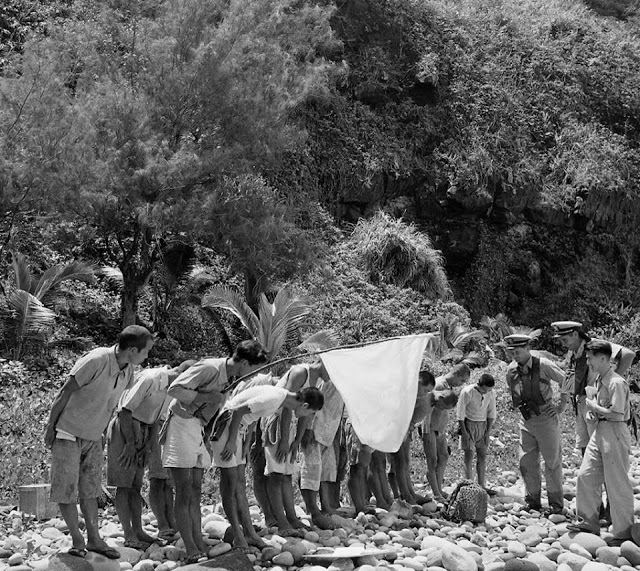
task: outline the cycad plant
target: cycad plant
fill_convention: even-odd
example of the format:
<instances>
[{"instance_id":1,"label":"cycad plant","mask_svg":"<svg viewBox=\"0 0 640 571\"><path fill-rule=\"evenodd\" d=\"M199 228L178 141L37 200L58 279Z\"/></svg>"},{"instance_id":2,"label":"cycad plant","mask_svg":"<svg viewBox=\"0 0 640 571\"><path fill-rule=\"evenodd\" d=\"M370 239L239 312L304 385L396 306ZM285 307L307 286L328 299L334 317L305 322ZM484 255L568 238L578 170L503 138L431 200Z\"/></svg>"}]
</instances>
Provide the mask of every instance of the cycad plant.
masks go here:
<instances>
[{"instance_id":1,"label":"cycad plant","mask_svg":"<svg viewBox=\"0 0 640 571\"><path fill-rule=\"evenodd\" d=\"M6 313L3 317L3 327L5 340L13 340L13 358L19 359L23 356L27 342L35 340L42 340L55 321L55 312L47 305L52 303L60 292L60 286L63 282L72 280L90 282L94 277L93 267L82 262L76 261L54 265L37 277L32 274L26 257L18 253L12 253L12 262L14 281L6 287Z\"/></svg>"},{"instance_id":2,"label":"cycad plant","mask_svg":"<svg viewBox=\"0 0 640 571\"><path fill-rule=\"evenodd\" d=\"M269 355L270 360L278 356L286 342L290 339L312 310L307 302L293 295L285 288L279 289L272 304L264 293L260 294L257 314L251 309L240 292L232 288L221 286L216 286L209 291L202 301L202 306L209 309L224 309L235 315L252 337L261 343Z\"/></svg>"},{"instance_id":3,"label":"cycad plant","mask_svg":"<svg viewBox=\"0 0 640 571\"><path fill-rule=\"evenodd\" d=\"M485 364L488 358L485 348L486 333L482 330L476 329L470 329L464 325L462 321L456 316L446 316L439 319L439 348L438 352L442 361L464 362L470 366L481 366Z\"/></svg>"}]
</instances>

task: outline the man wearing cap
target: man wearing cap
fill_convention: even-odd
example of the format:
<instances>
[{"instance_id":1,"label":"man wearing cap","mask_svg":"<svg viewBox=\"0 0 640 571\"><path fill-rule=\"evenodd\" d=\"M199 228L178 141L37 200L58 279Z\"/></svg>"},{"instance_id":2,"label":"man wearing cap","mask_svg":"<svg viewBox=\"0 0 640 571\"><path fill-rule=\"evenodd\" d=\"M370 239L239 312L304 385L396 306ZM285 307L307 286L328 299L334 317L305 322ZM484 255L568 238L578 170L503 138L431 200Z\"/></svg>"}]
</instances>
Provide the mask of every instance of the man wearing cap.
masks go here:
<instances>
[{"instance_id":1,"label":"man wearing cap","mask_svg":"<svg viewBox=\"0 0 640 571\"><path fill-rule=\"evenodd\" d=\"M586 395L586 387L595 385L595 374L589 370L585 348L586 344L592 339L583 331L581 323L574 321L559 321L551 324L555 332L554 338L558 339L563 346L568 350L567 356L568 366L567 377L572 390L572 398L576 419L576 447L580 449L583 457L593 428L593 424L588 422L586 416L587 410L585 405Z\"/></svg>"},{"instance_id":2,"label":"man wearing cap","mask_svg":"<svg viewBox=\"0 0 640 571\"><path fill-rule=\"evenodd\" d=\"M610 361L612 350L610 343L600 340L593 340L586 345L586 349L589 366L598 376L597 383L586 401L586 408L595 421L595 429L590 439L577 477L576 500L577 513L580 521L567 527L572 531L587 531L599 535L599 508L602 497L602 485L606 486L611 507L613 540L611 544L618 545L631 536L631 528L634 518L634 501L633 490L628 476L631 439L627 424L630 414L629 387L624 378L616 373Z\"/></svg>"},{"instance_id":3,"label":"man wearing cap","mask_svg":"<svg viewBox=\"0 0 640 571\"><path fill-rule=\"evenodd\" d=\"M520 469L525 485L525 499L528 509L541 510L541 490L540 453L544 459L549 513L559 513L563 512L562 464L559 419L569 400L569 394L565 376L561 369L546 358L533 356L530 351L531 337L523 334L512 334L503 339L513 358L507 369L506 380L511 393L514 408L518 408L522 415L520 423L520 444L521 448ZM554 405L551 380L559 384L562 393L559 405Z\"/></svg>"}]
</instances>

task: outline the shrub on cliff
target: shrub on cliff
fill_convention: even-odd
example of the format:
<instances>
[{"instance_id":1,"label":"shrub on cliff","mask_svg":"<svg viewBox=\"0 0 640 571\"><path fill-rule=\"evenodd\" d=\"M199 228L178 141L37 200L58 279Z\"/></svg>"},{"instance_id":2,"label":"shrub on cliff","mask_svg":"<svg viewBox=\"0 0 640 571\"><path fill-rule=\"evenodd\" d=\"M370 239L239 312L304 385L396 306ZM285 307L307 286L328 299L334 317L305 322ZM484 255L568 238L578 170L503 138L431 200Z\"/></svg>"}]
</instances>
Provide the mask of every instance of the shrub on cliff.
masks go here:
<instances>
[{"instance_id":1,"label":"shrub on cliff","mask_svg":"<svg viewBox=\"0 0 640 571\"><path fill-rule=\"evenodd\" d=\"M351 242L358 257L373 283L384 282L404 288L410 288L436 299L446 299L452 294L443 265L442 254L434 248L428 235L418 230L413 226L379 211L369 219L363 219L358 222L351 237Z\"/></svg>"}]
</instances>

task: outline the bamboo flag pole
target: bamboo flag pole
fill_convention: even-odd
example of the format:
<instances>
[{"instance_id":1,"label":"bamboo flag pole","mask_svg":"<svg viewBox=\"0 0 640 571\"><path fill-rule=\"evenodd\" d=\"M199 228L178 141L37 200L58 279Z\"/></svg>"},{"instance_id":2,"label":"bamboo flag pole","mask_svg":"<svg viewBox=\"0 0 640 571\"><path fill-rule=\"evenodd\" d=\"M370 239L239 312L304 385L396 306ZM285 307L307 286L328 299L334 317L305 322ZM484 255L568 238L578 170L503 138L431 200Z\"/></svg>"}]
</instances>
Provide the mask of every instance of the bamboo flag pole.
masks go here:
<instances>
[{"instance_id":1,"label":"bamboo flag pole","mask_svg":"<svg viewBox=\"0 0 640 571\"><path fill-rule=\"evenodd\" d=\"M379 340L359 343L340 346L316 351L300 355L282 358L262 366L248 374L245 375L237 379L222 391L226 393L232 390L243 381L262 371L270 368L276 365L309 356L314 356L342 349L359 348L402 338L407 336L396 336ZM425 335L423 336L437 337L438 333L425 333L414 335L415 336Z\"/></svg>"}]
</instances>

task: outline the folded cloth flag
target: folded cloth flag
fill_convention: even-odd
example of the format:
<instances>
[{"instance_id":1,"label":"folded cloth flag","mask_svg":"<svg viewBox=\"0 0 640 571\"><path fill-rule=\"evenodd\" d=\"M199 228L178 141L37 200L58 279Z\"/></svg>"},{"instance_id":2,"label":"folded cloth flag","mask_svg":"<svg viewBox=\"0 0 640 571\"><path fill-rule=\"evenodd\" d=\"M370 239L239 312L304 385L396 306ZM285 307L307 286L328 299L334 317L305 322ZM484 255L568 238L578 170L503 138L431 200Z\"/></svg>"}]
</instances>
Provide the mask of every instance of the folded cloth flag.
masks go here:
<instances>
[{"instance_id":1,"label":"folded cloth flag","mask_svg":"<svg viewBox=\"0 0 640 571\"><path fill-rule=\"evenodd\" d=\"M342 397L354 430L362 443L382 452L396 452L406 436L416 401L418 385L418 377L423 355L430 333L396 338L361 347L332 350L320 356L332 381Z\"/></svg>"}]
</instances>

